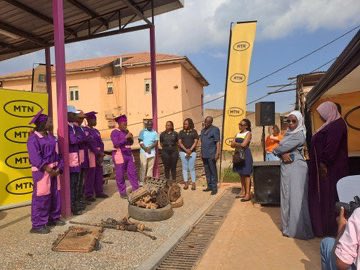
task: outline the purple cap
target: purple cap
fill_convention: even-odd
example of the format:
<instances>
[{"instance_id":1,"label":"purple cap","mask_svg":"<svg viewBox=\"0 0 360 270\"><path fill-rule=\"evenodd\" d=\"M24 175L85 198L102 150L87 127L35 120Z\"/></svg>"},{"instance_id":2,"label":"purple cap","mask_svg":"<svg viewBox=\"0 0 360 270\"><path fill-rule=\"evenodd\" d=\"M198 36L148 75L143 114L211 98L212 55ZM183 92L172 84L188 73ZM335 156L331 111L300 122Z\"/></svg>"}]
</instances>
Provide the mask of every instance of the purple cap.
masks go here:
<instances>
[{"instance_id":1,"label":"purple cap","mask_svg":"<svg viewBox=\"0 0 360 270\"><path fill-rule=\"evenodd\" d=\"M117 117L114 119L117 123L127 122L127 116L125 115L121 115Z\"/></svg>"},{"instance_id":2,"label":"purple cap","mask_svg":"<svg viewBox=\"0 0 360 270\"><path fill-rule=\"evenodd\" d=\"M96 116L97 112L93 111L85 113L86 118L89 119L96 119Z\"/></svg>"},{"instance_id":3,"label":"purple cap","mask_svg":"<svg viewBox=\"0 0 360 270\"><path fill-rule=\"evenodd\" d=\"M40 123L45 122L47 121L48 117L47 115L43 114L42 113L44 109L41 109L32 119L29 123L30 124L34 124L36 125Z\"/></svg>"}]
</instances>

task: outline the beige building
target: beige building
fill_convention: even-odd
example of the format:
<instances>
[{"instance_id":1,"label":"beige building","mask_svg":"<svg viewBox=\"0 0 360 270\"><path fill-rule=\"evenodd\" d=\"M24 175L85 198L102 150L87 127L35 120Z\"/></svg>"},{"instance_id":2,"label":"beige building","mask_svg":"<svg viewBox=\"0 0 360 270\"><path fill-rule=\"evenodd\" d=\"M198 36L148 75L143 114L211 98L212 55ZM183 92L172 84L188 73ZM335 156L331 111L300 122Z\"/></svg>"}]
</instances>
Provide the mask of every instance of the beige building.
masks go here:
<instances>
[{"instance_id":1,"label":"beige building","mask_svg":"<svg viewBox=\"0 0 360 270\"><path fill-rule=\"evenodd\" d=\"M129 129L134 135L138 135L143 126L142 121L152 117L151 92L150 53L138 53L118 56L112 56L71 62L66 64L67 76L67 86L68 104L84 111L98 111L98 128L102 133L106 144L106 148L110 149L111 145L108 140L111 129L115 127L113 119L116 115L124 114L128 116ZM209 84L187 57L163 54L157 54L156 58L157 66L157 82L159 130L163 130L166 121L172 120L176 128L181 127L184 118L191 117L196 124L197 129L200 129L203 116L203 106L204 88ZM32 70L20 72L0 76L0 84L2 88L31 91L32 87ZM34 91L43 91L45 82L44 67L40 66L34 71ZM56 97L55 75L53 73L52 84L53 97ZM57 118L56 107L56 98L53 98L54 118Z\"/></svg>"}]
</instances>

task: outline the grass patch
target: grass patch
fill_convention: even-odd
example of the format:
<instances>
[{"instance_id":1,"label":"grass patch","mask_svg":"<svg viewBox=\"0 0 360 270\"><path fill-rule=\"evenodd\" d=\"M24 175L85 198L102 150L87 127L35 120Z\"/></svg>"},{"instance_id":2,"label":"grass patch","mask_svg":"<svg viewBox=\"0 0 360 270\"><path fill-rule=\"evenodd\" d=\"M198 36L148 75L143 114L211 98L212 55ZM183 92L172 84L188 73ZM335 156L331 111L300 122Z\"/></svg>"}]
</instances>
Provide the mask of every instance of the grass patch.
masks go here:
<instances>
[{"instance_id":1,"label":"grass patch","mask_svg":"<svg viewBox=\"0 0 360 270\"><path fill-rule=\"evenodd\" d=\"M222 172L222 176L224 184L225 183L232 183L236 182L239 183L240 181L240 177L238 173L234 172L233 173L232 167L228 167L230 168L225 168Z\"/></svg>"}]
</instances>

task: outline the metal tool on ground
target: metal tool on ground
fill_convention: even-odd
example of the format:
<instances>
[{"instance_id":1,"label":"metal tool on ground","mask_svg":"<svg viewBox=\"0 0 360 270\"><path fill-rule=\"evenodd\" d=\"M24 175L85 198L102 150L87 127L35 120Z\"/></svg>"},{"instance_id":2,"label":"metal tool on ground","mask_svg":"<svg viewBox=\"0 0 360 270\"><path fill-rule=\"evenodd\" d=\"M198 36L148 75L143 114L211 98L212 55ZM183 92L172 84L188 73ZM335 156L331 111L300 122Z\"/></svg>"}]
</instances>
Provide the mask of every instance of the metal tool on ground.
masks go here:
<instances>
[{"instance_id":1,"label":"metal tool on ground","mask_svg":"<svg viewBox=\"0 0 360 270\"><path fill-rule=\"evenodd\" d=\"M121 221L115 220L117 219L109 218L103 221L102 219L100 223L90 223L84 222L70 221L71 224L75 224L79 225L90 226L100 227L106 229L112 229L124 231L129 231L138 232L154 240L158 239L154 236L146 232L147 231L152 231L151 228L146 227L144 223L131 222L128 217L124 217Z\"/></svg>"}]
</instances>

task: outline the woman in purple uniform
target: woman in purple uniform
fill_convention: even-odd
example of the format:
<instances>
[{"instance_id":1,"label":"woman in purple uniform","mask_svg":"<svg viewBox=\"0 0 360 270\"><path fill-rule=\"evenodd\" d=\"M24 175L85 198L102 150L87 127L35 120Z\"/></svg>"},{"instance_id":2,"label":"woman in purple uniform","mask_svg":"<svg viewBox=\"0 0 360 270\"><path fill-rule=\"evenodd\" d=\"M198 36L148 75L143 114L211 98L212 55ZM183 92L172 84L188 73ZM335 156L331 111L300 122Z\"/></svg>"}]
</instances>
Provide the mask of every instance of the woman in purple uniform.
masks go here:
<instances>
[{"instance_id":1,"label":"woman in purple uniform","mask_svg":"<svg viewBox=\"0 0 360 270\"><path fill-rule=\"evenodd\" d=\"M35 124L35 128L31 133L28 140L27 145L29 155L29 159L32 166L33 186L33 190L31 212L32 228L30 233L48 234L50 231L48 226L65 225L65 222L60 219L60 182L58 175L62 173L63 163L57 151L57 139L50 133L52 130L52 119L42 113L42 109L32 120L29 124Z\"/></svg>"},{"instance_id":2,"label":"woman in purple uniform","mask_svg":"<svg viewBox=\"0 0 360 270\"><path fill-rule=\"evenodd\" d=\"M101 138L100 132L95 128L97 121L96 114L98 113L93 111L85 114L88 126L84 127L84 130L89 139L87 143L88 150L89 168L87 169L85 185L85 194L86 200L91 201L96 201L95 197L98 198L108 198L108 195L104 193L103 188L103 170L102 163L104 155L104 144Z\"/></svg>"},{"instance_id":3,"label":"woman in purple uniform","mask_svg":"<svg viewBox=\"0 0 360 270\"><path fill-rule=\"evenodd\" d=\"M133 135L127 129L127 119L126 115L122 115L114 119L118 124L119 127L113 130L111 134L111 138L114 148L112 155L115 166L116 174L116 180L119 192L122 198L127 198L125 179L125 172L127 172L127 175L134 192L139 186L138 181L138 177L134 160L132 153L131 146L133 143Z\"/></svg>"}]
</instances>

